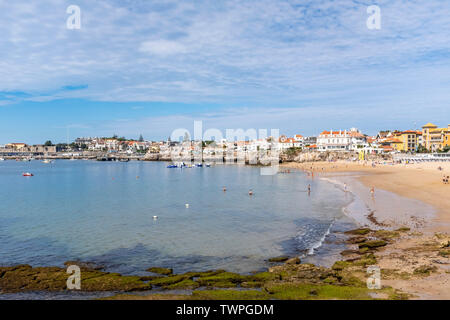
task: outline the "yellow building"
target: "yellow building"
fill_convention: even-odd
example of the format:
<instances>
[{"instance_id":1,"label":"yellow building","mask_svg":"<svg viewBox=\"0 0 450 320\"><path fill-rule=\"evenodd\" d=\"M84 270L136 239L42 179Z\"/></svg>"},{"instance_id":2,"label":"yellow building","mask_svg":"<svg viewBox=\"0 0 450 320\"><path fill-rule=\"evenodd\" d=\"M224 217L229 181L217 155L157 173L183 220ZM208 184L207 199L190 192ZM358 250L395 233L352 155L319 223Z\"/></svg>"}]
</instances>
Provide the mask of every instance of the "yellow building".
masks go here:
<instances>
[{"instance_id":1,"label":"yellow building","mask_svg":"<svg viewBox=\"0 0 450 320\"><path fill-rule=\"evenodd\" d=\"M403 144L401 140L397 137L393 137L385 140L385 143L391 147L392 147L392 149L399 152L403 150Z\"/></svg>"},{"instance_id":2,"label":"yellow building","mask_svg":"<svg viewBox=\"0 0 450 320\"><path fill-rule=\"evenodd\" d=\"M422 133L417 131L412 130L409 130L401 132L396 132L394 135L395 140L397 140L393 145L393 146L397 151L410 152L414 152L417 150L419 142L419 137L422 136Z\"/></svg>"},{"instance_id":3,"label":"yellow building","mask_svg":"<svg viewBox=\"0 0 450 320\"><path fill-rule=\"evenodd\" d=\"M430 151L435 152L438 150L450 145L450 125L446 128L439 128L435 125L431 123L428 123L422 127L423 143L424 147Z\"/></svg>"}]
</instances>

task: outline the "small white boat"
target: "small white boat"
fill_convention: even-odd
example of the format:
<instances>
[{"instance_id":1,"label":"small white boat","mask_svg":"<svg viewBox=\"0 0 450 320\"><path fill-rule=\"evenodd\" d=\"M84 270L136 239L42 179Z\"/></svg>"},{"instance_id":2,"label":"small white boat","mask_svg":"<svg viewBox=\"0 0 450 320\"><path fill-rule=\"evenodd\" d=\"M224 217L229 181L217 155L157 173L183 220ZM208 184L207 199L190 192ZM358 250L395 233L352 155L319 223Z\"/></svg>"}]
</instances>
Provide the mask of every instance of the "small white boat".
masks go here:
<instances>
[{"instance_id":1,"label":"small white boat","mask_svg":"<svg viewBox=\"0 0 450 320\"><path fill-rule=\"evenodd\" d=\"M53 162L52 160L46 159L42 161L42 163L49 164Z\"/></svg>"},{"instance_id":2,"label":"small white boat","mask_svg":"<svg viewBox=\"0 0 450 320\"><path fill-rule=\"evenodd\" d=\"M5 161L5 159L4 158L0 158L0 161Z\"/></svg>"}]
</instances>

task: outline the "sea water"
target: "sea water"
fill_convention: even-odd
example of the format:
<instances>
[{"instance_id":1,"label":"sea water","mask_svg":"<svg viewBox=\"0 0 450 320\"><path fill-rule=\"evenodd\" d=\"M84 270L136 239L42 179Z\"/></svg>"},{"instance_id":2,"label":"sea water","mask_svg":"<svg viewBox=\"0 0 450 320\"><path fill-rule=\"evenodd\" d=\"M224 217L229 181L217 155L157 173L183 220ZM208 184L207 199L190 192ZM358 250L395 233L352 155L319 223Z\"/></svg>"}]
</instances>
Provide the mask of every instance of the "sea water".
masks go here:
<instances>
[{"instance_id":1,"label":"sea water","mask_svg":"<svg viewBox=\"0 0 450 320\"><path fill-rule=\"evenodd\" d=\"M328 254L325 244L336 230L347 224L342 209L350 200L345 192L328 182L309 177L302 172L280 173L272 176L262 175L259 167L238 165L215 165L209 168L165 168L169 163L132 161L126 163L112 162L58 160L48 165L38 161L25 162L7 161L0 162L0 265L29 264L33 266L63 266L64 261L73 260L89 261L104 266L106 270L126 274L145 274L145 269L153 266L170 267L177 273L194 270L222 269L243 273L261 270L270 266L266 259L282 255L301 256L321 262L320 254ZM21 172L32 172L34 177L23 177ZM311 184L312 194L306 193L308 184ZM253 195L247 194L251 188Z\"/></svg>"}]
</instances>

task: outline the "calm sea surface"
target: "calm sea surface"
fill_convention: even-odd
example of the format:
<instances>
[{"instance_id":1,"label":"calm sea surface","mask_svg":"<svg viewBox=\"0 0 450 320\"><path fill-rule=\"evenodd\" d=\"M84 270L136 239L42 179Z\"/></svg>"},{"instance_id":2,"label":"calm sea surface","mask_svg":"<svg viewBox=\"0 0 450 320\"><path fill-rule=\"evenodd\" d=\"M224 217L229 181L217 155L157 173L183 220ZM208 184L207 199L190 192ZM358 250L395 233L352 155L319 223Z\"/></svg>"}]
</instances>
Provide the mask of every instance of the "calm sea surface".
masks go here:
<instances>
[{"instance_id":1,"label":"calm sea surface","mask_svg":"<svg viewBox=\"0 0 450 320\"><path fill-rule=\"evenodd\" d=\"M36 266L61 265L68 260L92 261L105 266L107 270L130 274L145 274L144 270L152 266L173 267L175 272L221 268L244 273L267 267L266 258L282 255L302 255L316 247L316 254L321 253L319 246L330 229L337 228L344 222L342 208L349 200L340 189L324 181L312 180L300 172L270 176L262 176L258 167L232 165L218 165L208 168L167 169L167 162L108 162L59 160L53 163L4 161L0 162L0 265L29 264ZM31 171L35 177L22 177L22 172ZM305 191L309 182L313 188L310 197ZM248 194L249 188L255 192L251 198ZM228 192L221 191L224 185Z\"/></svg>"}]
</instances>

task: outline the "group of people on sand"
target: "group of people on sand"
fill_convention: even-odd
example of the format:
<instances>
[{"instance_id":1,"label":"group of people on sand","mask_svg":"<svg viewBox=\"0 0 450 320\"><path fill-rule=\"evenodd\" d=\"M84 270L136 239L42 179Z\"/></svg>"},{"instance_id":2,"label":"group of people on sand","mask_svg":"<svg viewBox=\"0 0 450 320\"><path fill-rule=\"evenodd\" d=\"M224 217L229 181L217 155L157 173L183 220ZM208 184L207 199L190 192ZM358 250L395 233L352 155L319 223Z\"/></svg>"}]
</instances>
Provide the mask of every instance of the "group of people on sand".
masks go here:
<instances>
[{"instance_id":1,"label":"group of people on sand","mask_svg":"<svg viewBox=\"0 0 450 320\"><path fill-rule=\"evenodd\" d=\"M450 176L445 176L444 174L443 179L443 183L445 184L449 184L449 180Z\"/></svg>"}]
</instances>

